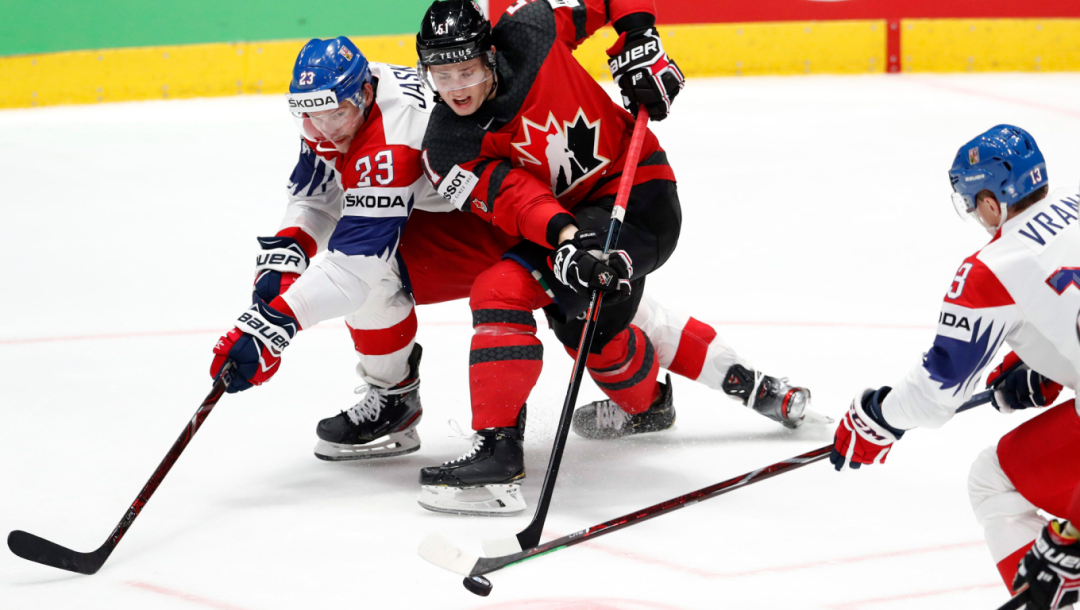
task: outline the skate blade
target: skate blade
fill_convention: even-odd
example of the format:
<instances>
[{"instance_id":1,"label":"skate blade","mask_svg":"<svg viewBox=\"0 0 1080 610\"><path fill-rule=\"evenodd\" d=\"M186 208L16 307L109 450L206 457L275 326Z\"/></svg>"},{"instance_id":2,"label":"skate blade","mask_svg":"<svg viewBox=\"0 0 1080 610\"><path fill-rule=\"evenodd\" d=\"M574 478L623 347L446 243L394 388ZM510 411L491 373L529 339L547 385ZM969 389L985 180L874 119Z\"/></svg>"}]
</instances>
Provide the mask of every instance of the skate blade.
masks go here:
<instances>
[{"instance_id":1,"label":"skate blade","mask_svg":"<svg viewBox=\"0 0 1080 610\"><path fill-rule=\"evenodd\" d=\"M456 488L445 486L422 486L418 502L423 508L435 512L475 516L514 516L524 511L527 505L520 494L520 484L505 484L463 488Z\"/></svg>"},{"instance_id":2,"label":"skate blade","mask_svg":"<svg viewBox=\"0 0 1080 610\"><path fill-rule=\"evenodd\" d=\"M807 408L804 413L803 423L811 425L826 425L835 423L835 419L809 408Z\"/></svg>"},{"instance_id":3,"label":"skate blade","mask_svg":"<svg viewBox=\"0 0 1080 610\"><path fill-rule=\"evenodd\" d=\"M404 431L390 434L374 440L368 443L351 445L330 443L321 439L316 446L314 452L317 458L328 461L344 461L395 457L412 453L420 449L420 439L415 427Z\"/></svg>"}]
</instances>

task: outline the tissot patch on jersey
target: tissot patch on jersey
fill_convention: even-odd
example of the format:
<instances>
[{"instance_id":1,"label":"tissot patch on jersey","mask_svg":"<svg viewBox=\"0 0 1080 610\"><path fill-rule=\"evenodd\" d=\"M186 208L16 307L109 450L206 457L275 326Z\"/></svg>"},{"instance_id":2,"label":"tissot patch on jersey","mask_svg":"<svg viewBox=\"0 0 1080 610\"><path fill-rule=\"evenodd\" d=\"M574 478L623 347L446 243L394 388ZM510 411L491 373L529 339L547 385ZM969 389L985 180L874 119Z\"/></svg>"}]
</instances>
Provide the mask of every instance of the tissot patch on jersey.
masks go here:
<instances>
[{"instance_id":1,"label":"tissot patch on jersey","mask_svg":"<svg viewBox=\"0 0 1080 610\"><path fill-rule=\"evenodd\" d=\"M551 188L556 197L562 196L580 182L608 165L611 160L598 155L600 120L590 122L583 110L579 108L573 120L560 122L549 112L545 124L541 125L526 118L522 118L523 141L511 143L519 154L516 160L521 167L526 164L547 165Z\"/></svg>"},{"instance_id":2,"label":"tissot patch on jersey","mask_svg":"<svg viewBox=\"0 0 1080 610\"><path fill-rule=\"evenodd\" d=\"M456 164L438 184L437 192L449 201L458 209L463 209L473 189L480 180L471 172L463 169Z\"/></svg>"},{"instance_id":3,"label":"tissot patch on jersey","mask_svg":"<svg viewBox=\"0 0 1080 610\"><path fill-rule=\"evenodd\" d=\"M558 8L562 7L571 8L580 6L579 0L548 0L549 4L554 8Z\"/></svg>"}]
</instances>

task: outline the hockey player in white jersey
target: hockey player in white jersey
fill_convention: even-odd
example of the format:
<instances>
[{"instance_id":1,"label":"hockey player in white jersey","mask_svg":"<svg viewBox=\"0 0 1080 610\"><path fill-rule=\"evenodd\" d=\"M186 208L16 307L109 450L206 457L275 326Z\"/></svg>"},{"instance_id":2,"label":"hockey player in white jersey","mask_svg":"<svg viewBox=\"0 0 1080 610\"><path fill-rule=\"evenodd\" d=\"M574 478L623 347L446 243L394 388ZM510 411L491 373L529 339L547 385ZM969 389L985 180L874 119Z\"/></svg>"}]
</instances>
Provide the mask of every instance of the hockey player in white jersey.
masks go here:
<instances>
[{"instance_id":1,"label":"hockey player in white jersey","mask_svg":"<svg viewBox=\"0 0 1080 610\"><path fill-rule=\"evenodd\" d=\"M1049 191L1046 163L1032 136L1020 128L999 124L961 147L949 172L954 191L953 202L961 216L976 219L994 238L960 265L943 301L934 345L896 386L862 390L837 429L831 460L837 470L884 462L892 447L910 428L940 428L972 394L983 372L1001 347L1007 345L1015 351L988 378L996 407L1003 412L1050 404L1062 385L1076 391L1080 381L1080 196L1074 188ZM969 497L1001 576L1011 591L1026 589L1029 610L1059 608L1076 602L1080 584L1080 544L1074 523L1080 523L1080 413L1074 400L1068 400L1025 422L978 456L969 473ZM1036 513L1040 509L1063 520L1046 521Z\"/></svg>"},{"instance_id":2,"label":"hockey player in white jersey","mask_svg":"<svg viewBox=\"0 0 1080 610\"><path fill-rule=\"evenodd\" d=\"M329 40L312 40L303 47L295 63L288 101L302 137L300 157L290 180L287 211L275 236L259 238L253 305L217 344L211 374L215 376L228 358L238 362L238 373L228 391L235 392L265 382L277 372L282 352L299 330L343 315L361 360L356 370L367 386L364 398L351 409L319 423L316 456L329 460L395 456L417 450L420 442L415 430L422 414L418 391L421 348L415 344L416 318L398 252L400 236L413 209L443 210L448 207L419 172L418 150L409 144L422 138L430 107L413 69L369 62L348 38L341 37ZM309 270L309 260L324 249L327 255Z\"/></svg>"}]
</instances>

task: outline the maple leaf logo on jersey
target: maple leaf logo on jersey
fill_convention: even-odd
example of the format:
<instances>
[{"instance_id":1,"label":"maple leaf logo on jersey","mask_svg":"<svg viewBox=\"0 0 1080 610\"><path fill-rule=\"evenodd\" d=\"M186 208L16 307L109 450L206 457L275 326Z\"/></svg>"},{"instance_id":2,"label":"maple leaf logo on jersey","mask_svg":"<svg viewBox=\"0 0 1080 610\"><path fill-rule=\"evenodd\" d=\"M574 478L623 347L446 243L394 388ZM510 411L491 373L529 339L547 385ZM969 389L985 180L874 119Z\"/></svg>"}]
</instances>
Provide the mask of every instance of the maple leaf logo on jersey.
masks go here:
<instances>
[{"instance_id":1,"label":"maple leaf logo on jersey","mask_svg":"<svg viewBox=\"0 0 1080 610\"><path fill-rule=\"evenodd\" d=\"M550 185L556 197L562 196L576 185L609 164L611 160L598 155L600 120L590 122L580 107L572 121L564 121L560 127L559 121L550 112L545 125L538 124L526 118L522 120L525 141L511 144L520 154L518 162L522 167L526 164L547 165L550 173Z\"/></svg>"}]
</instances>

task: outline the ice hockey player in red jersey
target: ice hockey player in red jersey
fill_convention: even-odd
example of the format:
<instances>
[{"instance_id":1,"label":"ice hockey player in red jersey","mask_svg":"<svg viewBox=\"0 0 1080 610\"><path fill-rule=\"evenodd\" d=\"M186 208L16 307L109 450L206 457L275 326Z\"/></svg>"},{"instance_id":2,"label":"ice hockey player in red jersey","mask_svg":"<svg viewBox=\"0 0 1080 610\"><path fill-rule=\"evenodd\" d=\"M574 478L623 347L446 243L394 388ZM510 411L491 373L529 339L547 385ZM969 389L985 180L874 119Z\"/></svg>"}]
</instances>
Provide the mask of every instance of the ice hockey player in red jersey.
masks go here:
<instances>
[{"instance_id":1,"label":"ice hockey player in red jersey","mask_svg":"<svg viewBox=\"0 0 1080 610\"><path fill-rule=\"evenodd\" d=\"M302 138L299 158L288 185L288 205L276 235L258 239L253 306L218 344L211 374L216 374L229 356L242 364L230 392L264 383L278 371L282 351L298 330L343 315L361 363L356 368L364 383L357 391L365 394L354 406L318 423L315 455L326 460L348 460L397 456L420 448L416 427L421 415L418 370L421 352L415 341L417 320L413 305L467 298L477 276L500 260L503 253L519 241L473 214L454 210L421 174L420 148L434 100L412 68L370 62L348 39L312 40L302 49L295 64L288 100ZM646 299L634 320L654 341L660 366L719 389L725 372L734 363L751 368L705 324ZM311 258L325 250L325 259L309 265ZM613 419L611 430L619 430L623 420Z\"/></svg>"},{"instance_id":2,"label":"ice hockey player in red jersey","mask_svg":"<svg viewBox=\"0 0 1080 610\"><path fill-rule=\"evenodd\" d=\"M601 252L634 121L575 60L571 50L605 24L612 23L620 38L609 52L612 74L631 113L642 103L653 120L665 119L684 78L664 51L656 31L653 0L519 0L493 28L473 1L447 0L433 3L425 14L417 40L421 78L439 97L424 138L423 167L438 191L458 209L467 210L522 241L476 279L470 294L474 331L469 360L474 446L460 459L421 470L421 504L433 510L486 513L522 511L517 482L525 476L522 445L526 401L541 372L542 350L532 312L542 308L558 338L573 356L580 338L590 290L606 292L588 365L589 374L610 399L579 408L574 415L574 431L586 437L600 438L665 429L674 421L670 387L657 381L659 362L652 339L634 321L644 294L645 277L662 266L676 248L682 218L674 174L654 134L647 132L616 251L605 256ZM722 390L790 428L802 423L809 392L734 362L720 373ZM477 488L489 489L495 497L486 504L463 502Z\"/></svg>"},{"instance_id":3,"label":"ice hockey player in red jersey","mask_svg":"<svg viewBox=\"0 0 1080 610\"><path fill-rule=\"evenodd\" d=\"M961 216L976 219L993 237L988 244L961 264L945 296L934 345L898 385L861 391L837 429L831 460L837 469L883 463L893 446L910 428L943 426L970 396L997 351L1006 344L1014 350L987 378L995 406L1002 412L1051 405L1064 385L1074 391L1080 384L1080 197L1074 189L1049 190L1046 163L1030 133L1013 126L999 124L961 147L949 172L954 191L953 202ZM1075 400L1068 400L1025 422L978 456L969 473L969 497L1001 576L1011 591L1026 587L1029 609L1045 610L1075 604L1080 587L1080 534L1074 524L1080 523L1080 414ZM1048 522L1037 514L1040 509L1061 519Z\"/></svg>"}]
</instances>

